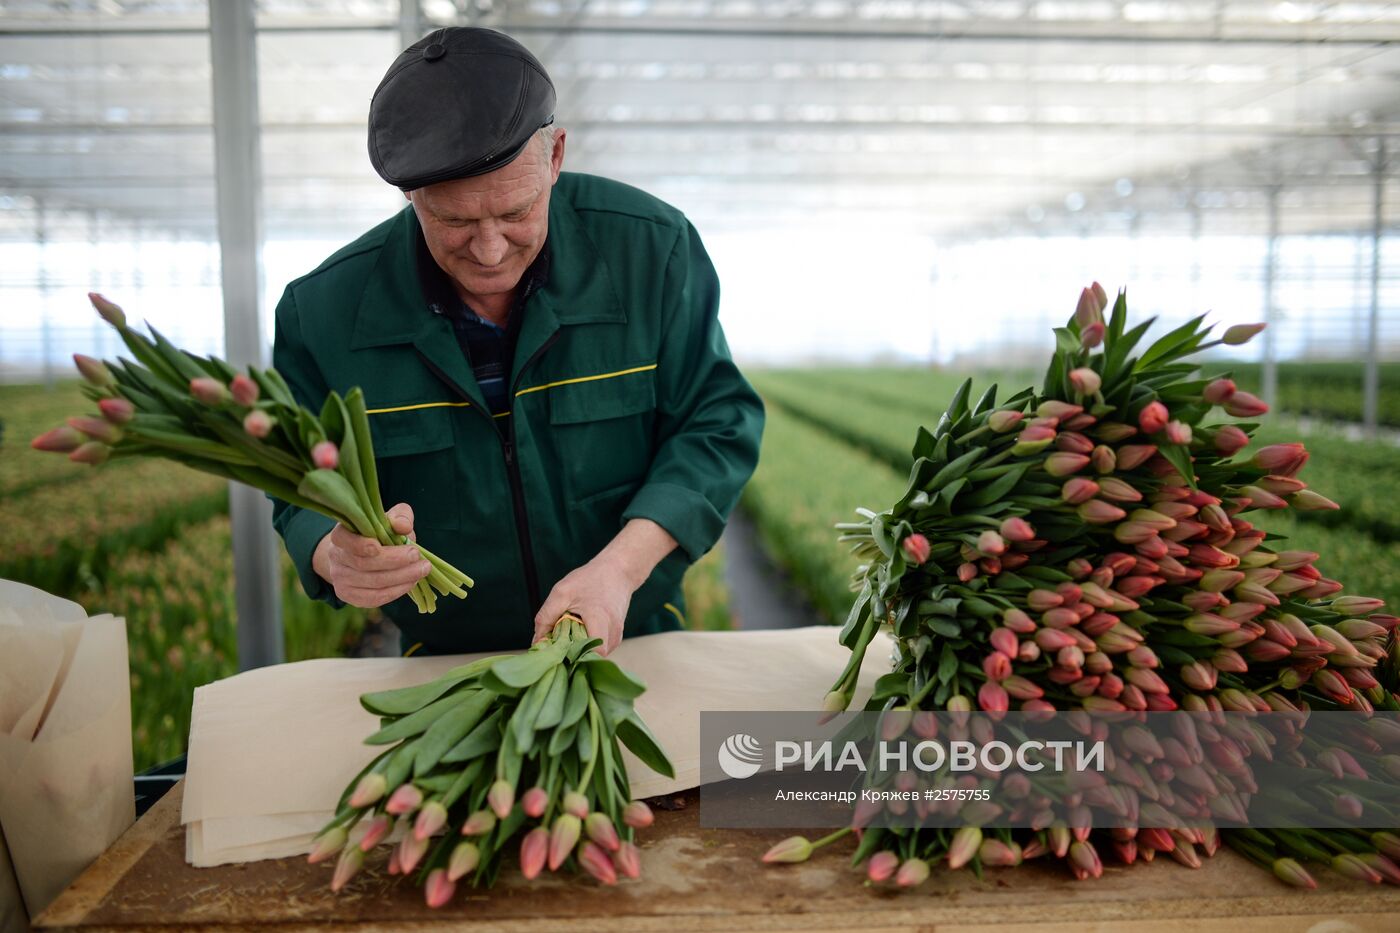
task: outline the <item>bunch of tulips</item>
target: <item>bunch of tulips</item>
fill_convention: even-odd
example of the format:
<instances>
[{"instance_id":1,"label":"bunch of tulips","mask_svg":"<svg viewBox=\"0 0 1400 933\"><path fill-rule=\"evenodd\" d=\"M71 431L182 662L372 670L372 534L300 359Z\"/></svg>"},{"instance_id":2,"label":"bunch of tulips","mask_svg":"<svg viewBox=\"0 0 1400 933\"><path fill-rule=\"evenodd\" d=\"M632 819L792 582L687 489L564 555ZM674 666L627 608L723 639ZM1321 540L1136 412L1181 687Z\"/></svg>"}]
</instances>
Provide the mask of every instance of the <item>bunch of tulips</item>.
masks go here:
<instances>
[{"instance_id":1,"label":"bunch of tulips","mask_svg":"<svg viewBox=\"0 0 1400 933\"><path fill-rule=\"evenodd\" d=\"M314 863L337 858L331 885L338 892L363 866L367 853L382 842L394 843L388 862L389 874L416 874L429 907L447 905L464 878L473 886L492 886L499 875L503 854L518 842L519 871L531 880L545 870L579 867L606 885L641 873L634 832L652 824L653 814L643 801L632 799L620 746L657 772L673 778L673 766L632 705L645 685L596 652L602 639L590 638L579 619L566 614L548 637L521 654L489 657L455 668L430 683L361 696L362 706L382 718L382 728L366 739L367 745L387 745L344 790L334 817L316 838L309 860Z\"/></svg>"},{"instance_id":2,"label":"bunch of tulips","mask_svg":"<svg viewBox=\"0 0 1400 933\"><path fill-rule=\"evenodd\" d=\"M85 382L84 393L99 406L99 416L77 416L31 441L35 449L66 453L71 461L99 465L112 458L139 456L160 457L262 490L288 503L326 515L357 533L389 546L411 543L392 529L383 507L363 393L356 387L343 397L331 391L318 416L300 405L277 370L251 368L240 374L222 360L197 356L174 346L152 327L149 338L129 327L123 309L95 293L89 298L103 319L115 328L135 360L102 361L79 354L73 358ZM420 612L433 612L438 594L465 597L473 580L414 541L433 569L409 594Z\"/></svg>"},{"instance_id":3,"label":"bunch of tulips","mask_svg":"<svg viewBox=\"0 0 1400 933\"><path fill-rule=\"evenodd\" d=\"M842 536L865 561L853 581L859 592L839 637L852 656L823 703L831 716L849 705L862 659L876 631L887 626L897 640L893 670L882 678L866 708L896 722L891 734L921 730L921 711L1274 711L1351 710L1360 713L1348 748L1297 750L1337 776L1400 775L1399 739L1371 710L1396 710L1397 621L1377 599L1341 594L1342 584L1321 573L1318 553L1287 547L1249 520L1262 511L1337 508L1298 477L1309 455L1298 442L1248 449L1263 403L1227 378L1202 379L1188 357L1213 345L1246 343L1263 325L1232 326L1216 341L1198 317L1136 352L1151 320L1129 328L1125 294L1120 293L1107 320L1108 297L1097 283L1085 290L1068 325L1055 330L1057 346L1043 385L997 403L995 385L974 402L965 383L933 431L919 430L908 490L886 511L859 510L862 521L840 525ZM1018 830L982 828L1000 808L1044 804L1008 793L961 807L961 829L864 827L872 815L857 810L853 826L813 843L795 836L773 847L765 861L799 861L847 831L861 835L854 860L872 879L910 887L926 879L931 866L1010 866L1035 857L1062 859L1077 878L1102 874L1101 850L1129 863L1163 853L1191 867L1226 843L1291 885L1316 886L1307 865L1325 865L1352 878L1400 883L1400 838L1388 831L1214 829L1212 817L1240 823L1253 784L1248 766L1275 754L1255 729L1223 728L1176 745L1132 738L1112 756L1118 787L1066 798L1069 809L1091 802L1129 816L1127 828L1095 830L1074 819ZM1390 827L1400 816L1340 791L1311 800L1357 820L1363 813Z\"/></svg>"}]
</instances>

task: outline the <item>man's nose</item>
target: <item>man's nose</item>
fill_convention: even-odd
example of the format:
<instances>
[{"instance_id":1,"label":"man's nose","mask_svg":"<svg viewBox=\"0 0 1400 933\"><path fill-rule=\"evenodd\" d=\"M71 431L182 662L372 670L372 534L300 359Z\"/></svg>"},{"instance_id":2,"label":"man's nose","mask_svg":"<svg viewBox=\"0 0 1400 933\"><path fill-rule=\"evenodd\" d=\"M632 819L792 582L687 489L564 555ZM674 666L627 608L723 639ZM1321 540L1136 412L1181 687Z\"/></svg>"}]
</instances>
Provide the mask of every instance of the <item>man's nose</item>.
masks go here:
<instances>
[{"instance_id":1,"label":"man's nose","mask_svg":"<svg viewBox=\"0 0 1400 933\"><path fill-rule=\"evenodd\" d=\"M492 266L498 264L504 257L508 248L507 240L499 231L488 228L482 228L468 243L468 250L474 260L481 265Z\"/></svg>"}]
</instances>

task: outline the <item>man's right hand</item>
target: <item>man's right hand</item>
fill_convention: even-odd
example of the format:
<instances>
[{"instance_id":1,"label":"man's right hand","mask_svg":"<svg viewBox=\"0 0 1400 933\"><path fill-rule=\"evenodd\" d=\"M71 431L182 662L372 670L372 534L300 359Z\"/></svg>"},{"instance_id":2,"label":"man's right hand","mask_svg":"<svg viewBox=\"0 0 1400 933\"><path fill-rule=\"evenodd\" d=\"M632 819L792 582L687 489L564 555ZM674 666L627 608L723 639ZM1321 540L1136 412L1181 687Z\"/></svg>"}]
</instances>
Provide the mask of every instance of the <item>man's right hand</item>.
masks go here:
<instances>
[{"instance_id":1,"label":"man's right hand","mask_svg":"<svg viewBox=\"0 0 1400 933\"><path fill-rule=\"evenodd\" d=\"M317 545L312 562L314 570L333 587L338 598L350 605L365 608L382 606L408 593L417 582L428 575L432 566L413 545L385 546L374 539L358 535L338 523ZM399 503L387 511L393 530L414 540L412 508L406 503Z\"/></svg>"}]
</instances>

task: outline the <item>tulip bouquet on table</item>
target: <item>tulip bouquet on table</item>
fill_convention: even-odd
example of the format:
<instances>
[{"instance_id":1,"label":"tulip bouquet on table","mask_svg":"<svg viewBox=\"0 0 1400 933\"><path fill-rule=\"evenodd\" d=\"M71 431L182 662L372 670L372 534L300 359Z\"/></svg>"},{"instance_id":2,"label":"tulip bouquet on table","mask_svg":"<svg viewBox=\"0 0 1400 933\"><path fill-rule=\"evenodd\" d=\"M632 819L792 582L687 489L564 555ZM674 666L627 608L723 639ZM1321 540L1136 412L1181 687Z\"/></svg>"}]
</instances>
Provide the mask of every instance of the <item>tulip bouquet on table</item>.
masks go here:
<instances>
[{"instance_id":1,"label":"tulip bouquet on table","mask_svg":"<svg viewBox=\"0 0 1400 933\"><path fill-rule=\"evenodd\" d=\"M490 657L459 667L427 684L361 696L361 705L382 718L382 728L367 738L366 744L391 746L371 761L345 789L334 817L318 836L309 859L313 864L338 855L331 886L338 891L360 870L368 852L397 831L387 870L392 874L416 873L429 907L448 903L463 877L476 887L495 884L505 851L518 839L519 868L526 878L576 865L605 884L640 875L640 859L633 832L653 822L648 805L632 798L621 751L623 745L654 771L673 778L672 764L632 706L645 685L596 652L603 640L590 637L579 619L566 614L548 637L521 654Z\"/></svg>"},{"instance_id":2,"label":"tulip bouquet on table","mask_svg":"<svg viewBox=\"0 0 1400 933\"><path fill-rule=\"evenodd\" d=\"M129 327L123 310L98 294L88 296L102 317L117 330L134 359L107 363L82 355L74 355L86 395L97 403L101 416L79 416L33 440L35 449L67 453L72 461L98 465L114 457L158 456L257 488L289 503L328 516L356 532L386 545L404 545L409 539L393 531L382 504L364 397L357 387L343 397L331 391L318 416L297 404L283 378L272 368L239 373L221 359L200 357L175 347L152 327L150 339ZM433 612L438 594L465 597L473 580L414 541L433 570L409 592L420 612Z\"/></svg>"},{"instance_id":3,"label":"tulip bouquet on table","mask_svg":"<svg viewBox=\"0 0 1400 933\"><path fill-rule=\"evenodd\" d=\"M1108 297L1097 284L1084 291L1069 325L1055 330L1056 348L1042 388L1024 390L997 404L995 385L975 401L965 382L933 431L919 429L908 490L890 508L838 527L864 563L854 578L858 594L839 637L852 656L823 703L830 716L849 706L863 656L879 628L889 626L896 641L893 671L881 679L866 709L905 717L918 734L920 711L1221 711L1398 710L1396 616L1383 613L1381 600L1341 594L1342 584L1320 572L1318 553L1284 547L1249 519L1264 511L1338 508L1298 477L1309 453L1297 442L1246 451L1257 424L1239 421L1264 414L1267 406L1226 378L1202 379L1188 357L1213 345L1246 343L1263 325L1232 326L1216 341L1198 317L1137 350L1151 320L1130 328L1123 292L1105 321ZM1140 828L1098 830L1061 823L1036 829L935 828L867 828L854 857L873 880L914 886L940 861L952 868L1014 865L1032 857L1059 857L1078 878L1101 874L1100 848L1128 863L1162 853L1193 867L1224 842L1294 886L1316 885L1304 862L1321 863L1351 877L1400 883L1400 838L1388 831L1213 829L1210 814L1238 815L1236 790L1217 775L1240 775L1243 758L1269 752L1228 736L1210 746L1208 766L1157 747L1137 756L1139 788L1168 786L1206 817L1191 827L1154 828L1144 790ZM1352 755L1342 748L1318 757L1339 778L1365 772L1356 759L1400 779L1400 756L1382 754L1383 722L1357 732ZM766 861L799 861L816 845L797 836L774 847ZM1355 815L1362 802L1339 793L1332 805Z\"/></svg>"}]
</instances>

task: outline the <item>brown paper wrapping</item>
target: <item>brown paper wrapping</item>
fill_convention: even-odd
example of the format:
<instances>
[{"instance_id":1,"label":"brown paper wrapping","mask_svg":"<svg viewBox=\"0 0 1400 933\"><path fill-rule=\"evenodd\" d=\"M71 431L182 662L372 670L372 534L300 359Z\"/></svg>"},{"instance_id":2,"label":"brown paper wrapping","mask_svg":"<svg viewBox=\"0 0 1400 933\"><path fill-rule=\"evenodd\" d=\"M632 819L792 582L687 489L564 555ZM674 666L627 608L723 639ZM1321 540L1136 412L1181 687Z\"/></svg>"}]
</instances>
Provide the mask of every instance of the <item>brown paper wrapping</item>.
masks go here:
<instances>
[{"instance_id":1,"label":"brown paper wrapping","mask_svg":"<svg viewBox=\"0 0 1400 933\"><path fill-rule=\"evenodd\" d=\"M186 861L198 867L309 853L313 836L329 819L344 787L379 750L362 743L379 726L378 719L358 705L360 694L426 682L481 654L401 659L322 659L253 670L196 689L182 815L186 828ZM699 716L700 711L814 710L849 657L831 626L814 626L800 629L740 632L671 632L624 640L610 657L648 685L635 706L665 749L677 772L674 781L653 773L623 749L633 794L640 798L688 789L700 785ZM876 677L889 670L890 641L882 634L865 659L853 708L864 704Z\"/></svg>"},{"instance_id":2,"label":"brown paper wrapping","mask_svg":"<svg viewBox=\"0 0 1400 933\"><path fill-rule=\"evenodd\" d=\"M88 618L80 606L22 584L0 579L0 727L0 823L12 873L30 917L44 908L135 820L129 682L125 621L108 615ZM0 894L6 882L0 869Z\"/></svg>"}]
</instances>

